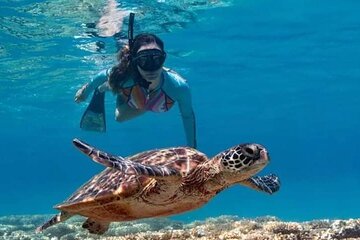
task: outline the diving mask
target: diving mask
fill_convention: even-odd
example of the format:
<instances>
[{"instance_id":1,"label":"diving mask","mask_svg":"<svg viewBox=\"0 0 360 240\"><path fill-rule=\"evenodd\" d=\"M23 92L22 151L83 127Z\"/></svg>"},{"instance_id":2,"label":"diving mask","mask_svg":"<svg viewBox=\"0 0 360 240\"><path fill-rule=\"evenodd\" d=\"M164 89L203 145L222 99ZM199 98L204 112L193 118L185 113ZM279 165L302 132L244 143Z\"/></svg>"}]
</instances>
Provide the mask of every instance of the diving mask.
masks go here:
<instances>
[{"instance_id":1,"label":"diving mask","mask_svg":"<svg viewBox=\"0 0 360 240\"><path fill-rule=\"evenodd\" d=\"M139 51L133 59L132 61L138 65L142 70L147 71L153 71L157 70L162 67L162 66L165 61L166 57L166 53L158 49L147 49L145 50Z\"/></svg>"}]
</instances>

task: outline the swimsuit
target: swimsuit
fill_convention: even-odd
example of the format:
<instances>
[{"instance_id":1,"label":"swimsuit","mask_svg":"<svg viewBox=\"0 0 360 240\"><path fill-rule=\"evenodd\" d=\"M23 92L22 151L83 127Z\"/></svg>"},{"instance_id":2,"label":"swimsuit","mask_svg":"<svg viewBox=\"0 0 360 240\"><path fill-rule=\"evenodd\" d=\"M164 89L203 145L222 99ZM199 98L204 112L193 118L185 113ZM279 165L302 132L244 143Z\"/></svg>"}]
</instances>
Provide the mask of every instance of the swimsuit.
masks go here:
<instances>
[{"instance_id":1,"label":"swimsuit","mask_svg":"<svg viewBox=\"0 0 360 240\"><path fill-rule=\"evenodd\" d=\"M156 112L165 112L169 110L173 106L174 102L169 96L160 89L155 90L150 92L146 89L137 84L136 85L129 87L121 89L121 95L124 99L124 100L130 107L141 110L146 110Z\"/></svg>"},{"instance_id":2,"label":"swimsuit","mask_svg":"<svg viewBox=\"0 0 360 240\"><path fill-rule=\"evenodd\" d=\"M122 101L132 108L142 110L157 112L167 112L174 104L174 102L178 102L179 109L181 114L185 130L187 142L188 146L196 147L196 142L195 117L192 106L192 101L190 89L185 79L184 79L178 74L176 72L166 68L163 68L163 78L158 88L150 92L136 83L131 79L125 81L122 88L118 94ZM85 97L92 93L96 88L108 80L111 70L112 69L106 69L97 74L89 83L84 92Z\"/></svg>"}]
</instances>

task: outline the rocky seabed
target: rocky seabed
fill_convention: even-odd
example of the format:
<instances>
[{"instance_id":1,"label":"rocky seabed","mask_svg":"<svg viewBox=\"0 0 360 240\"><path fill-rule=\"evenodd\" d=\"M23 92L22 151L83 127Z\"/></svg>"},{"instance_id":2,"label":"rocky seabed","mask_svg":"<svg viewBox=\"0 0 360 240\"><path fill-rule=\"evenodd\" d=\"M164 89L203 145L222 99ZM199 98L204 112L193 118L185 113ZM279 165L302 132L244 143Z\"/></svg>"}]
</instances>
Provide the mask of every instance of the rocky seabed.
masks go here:
<instances>
[{"instance_id":1,"label":"rocky seabed","mask_svg":"<svg viewBox=\"0 0 360 240\"><path fill-rule=\"evenodd\" d=\"M48 229L41 233L35 233L35 228L51 217L44 215L30 215L28 216L8 216L0 217L0 240L111 240L167 240L174 239L185 240L189 239L214 240L233 240L237 239L246 240L305 240L360 239L360 219L332 220L316 220L304 222L288 222L282 221L275 217L264 217L252 219L244 219L233 216L221 216L214 218L210 218L203 221L196 221L189 223L185 223L164 218L149 219L130 222L114 223L111 224L108 232L101 236L91 234L81 227L84 218L79 217L73 218L63 223L58 224Z\"/></svg>"}]
</instances>

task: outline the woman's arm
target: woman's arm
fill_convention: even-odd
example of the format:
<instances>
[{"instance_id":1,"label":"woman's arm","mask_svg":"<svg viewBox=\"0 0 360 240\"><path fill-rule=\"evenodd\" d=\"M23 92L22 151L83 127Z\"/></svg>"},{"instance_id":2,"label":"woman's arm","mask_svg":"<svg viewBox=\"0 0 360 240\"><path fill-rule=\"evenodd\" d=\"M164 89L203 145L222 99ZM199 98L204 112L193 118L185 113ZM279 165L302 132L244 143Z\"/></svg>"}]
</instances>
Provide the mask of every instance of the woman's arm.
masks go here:
<instances>
[{"instance_id":1,"label":"woman's arm","mask_svg":"<svg viewBox=\"0 0 360 240\"><path fill-rule=\"evenodd\" d=\"M109 88L107 82L109 71L108 69L100 72L88 83L82 86L77 92L75 96L75 100L76 102L80 102L86 100L87 97L98 87L101 92L108 90L109 90Z\"/></svg>"},{"instance_id":2,"label":"woman's arm","mask_svg":"<svg viewBox=\"0 0 360 240\"><path fill-rule=\"evenodd\" d=\"M180 112L182 117L183 124L186 136L187 144L189 146L193 148L197 148L196 135L196 128L195 115L193 110L192 105L190 90L188 87L187 89L183 89L180 98L178 99Z\"/></svg>"},{"instance_id":3,"label":"woman's arm","mask_svg":"<svg viewBox=\"0 0 360 240\"><path fill-rule=\"evenodd\" d=\"M196 129L195 116L194 111L192 105L192 98L189 85L188 85L187 81L174 71L166 68L164 68L165 78L163 89L170 98L178 102L180 111L182 118L184 128L187 142L187 145L193 148L197 148L196 133Z\"/></svg>"}]
</instances>

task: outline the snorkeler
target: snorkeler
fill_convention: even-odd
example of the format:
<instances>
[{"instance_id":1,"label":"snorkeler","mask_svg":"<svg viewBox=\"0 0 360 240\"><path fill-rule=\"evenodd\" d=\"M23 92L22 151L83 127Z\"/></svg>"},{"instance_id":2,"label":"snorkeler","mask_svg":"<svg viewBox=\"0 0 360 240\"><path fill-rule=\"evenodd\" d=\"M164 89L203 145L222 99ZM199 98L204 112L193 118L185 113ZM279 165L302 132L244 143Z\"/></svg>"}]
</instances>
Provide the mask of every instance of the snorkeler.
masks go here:
<instances>
[{"instance_id":1,"label":"snorkeler","mask_svg":"<svg viewBox=\"0 0 360 240\"><path fill-rule=\"evenodd\" d=\"M196 135L195 118L192 103L190 90L186 81L174 71L163 67L166 58L166 54L164 50L164 44L160 38L153 34L144 33L140 34L133 38L132 28L134 15L130 13L129 30L129 43L124 46L118 53L118 64L112 68L104 70L97 74L91 81L80 88L75 95L75 101L79 103L85 100L94 91L92 99L81 120L80 127L85 130L102 131L106 130L104 102L105 91L111 91L117 95L117 99L115 113L115 119L120 122L132 119L143 114L147 111L158 112L166 112L173 106L175 102L178 102L185 130L187 145L196 149Z\"/></svg>"}]
</instances>

